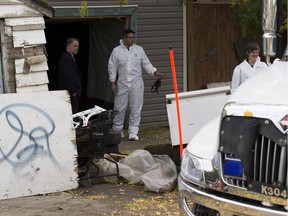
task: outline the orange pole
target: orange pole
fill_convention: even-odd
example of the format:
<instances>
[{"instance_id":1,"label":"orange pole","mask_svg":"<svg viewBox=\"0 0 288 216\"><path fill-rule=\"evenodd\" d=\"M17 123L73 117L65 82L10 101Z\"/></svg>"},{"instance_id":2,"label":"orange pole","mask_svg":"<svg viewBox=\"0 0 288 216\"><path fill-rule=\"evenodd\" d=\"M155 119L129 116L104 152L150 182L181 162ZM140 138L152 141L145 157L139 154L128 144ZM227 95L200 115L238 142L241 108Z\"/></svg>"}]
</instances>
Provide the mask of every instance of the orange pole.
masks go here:
<instances>
[{"instance_id":1,"label":"orange pole","mask_svg":"<svg viewBox=\"0 0 288 216\"><path fill-rule=\"evenodd\" d=\"M176 102L177 117L178 123L178 129L180 145L180 157L182 156L183 148L182 134L181 119L179 104L178 91L177 79L176 74L175 64L174 59L174 55L172 47L170 46L169 48L170 58L172 74L174 87L174 90Z\"/></svg>"}]
</instances>

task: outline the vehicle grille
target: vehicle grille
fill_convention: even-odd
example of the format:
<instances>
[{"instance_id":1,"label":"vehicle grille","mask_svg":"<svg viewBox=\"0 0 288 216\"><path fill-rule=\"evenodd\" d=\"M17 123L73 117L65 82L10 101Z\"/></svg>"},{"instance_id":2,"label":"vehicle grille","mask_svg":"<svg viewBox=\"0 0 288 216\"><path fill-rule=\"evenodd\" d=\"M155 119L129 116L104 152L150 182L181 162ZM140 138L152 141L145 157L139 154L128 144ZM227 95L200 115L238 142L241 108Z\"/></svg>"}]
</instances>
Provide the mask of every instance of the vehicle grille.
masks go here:
<instances>
[{"instance_id":1,"label":"vehicle grille","mask_svg":"<svg viewBox=\"0 0 288 216\"><path fill-rule=\"evenodd\" d=\"M254 180L268 184L272 184L275 182L279 182L287 186L287 147L282 147L267 138L263 136L259 136L255 143L254 162L254 167L253 180Z\"/></svg>"},{"instance_id":2,"label":"vehicle grille","mask_svg":"<svg viewBox=\"0 0 288 216\"><path fill-rule=\"evenodd\" d=\"M253 164L252 173L249 173L253 181L256 181L267 184L274 185L275 183L280 184L284 187L288 187L287 166L287 146L281 146L264 136L259 133L256 140L252 150L253 152ZM224 181L229 184L234 186L243 188L247 188L248 185L247 180L241 179L237 179L228 177L224 177ZM227 154L222 152L222 158L225 158Z\"/></svg>"}]
</instances>

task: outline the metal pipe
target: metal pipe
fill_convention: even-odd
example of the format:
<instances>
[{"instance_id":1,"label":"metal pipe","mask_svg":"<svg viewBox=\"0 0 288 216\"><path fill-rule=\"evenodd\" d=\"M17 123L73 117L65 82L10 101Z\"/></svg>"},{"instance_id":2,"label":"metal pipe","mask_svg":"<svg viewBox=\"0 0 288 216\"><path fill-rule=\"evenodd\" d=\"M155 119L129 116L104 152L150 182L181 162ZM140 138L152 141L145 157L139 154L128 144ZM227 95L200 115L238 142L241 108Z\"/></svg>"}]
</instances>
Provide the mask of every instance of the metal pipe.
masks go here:
<instances>
[{"instance_id":1,"label":"metal pipe","mask_svg":"<svg viewBox=\"0 0 288 216\"><path fill-rule=\"evenodd\" d=\"M271 64L270 59L270 57L276 56L276 43L277 35L276 37L277 23L277 0L263 0L263 15L262 19L263 39L263 53L265 57L266 55L266 62L269 66Z\"/></svg>"}]
</instances>

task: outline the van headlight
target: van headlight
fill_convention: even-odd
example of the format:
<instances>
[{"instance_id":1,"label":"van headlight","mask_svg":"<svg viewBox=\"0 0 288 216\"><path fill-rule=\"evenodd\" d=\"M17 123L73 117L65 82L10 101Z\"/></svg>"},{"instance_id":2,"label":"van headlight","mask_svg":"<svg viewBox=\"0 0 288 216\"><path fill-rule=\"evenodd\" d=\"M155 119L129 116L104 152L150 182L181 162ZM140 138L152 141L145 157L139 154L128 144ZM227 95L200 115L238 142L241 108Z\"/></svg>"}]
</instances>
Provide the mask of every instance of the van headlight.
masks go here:
<instances>
[{"instance_id":1,"label":"van headlight","mask_svg":"<svg viewBox=\"0 0 288 216\"><path fill-rule=\"evenodd\" d=\"M196 157L191 154L186 150L183 155L181 167L181 173L184 179L191 182L203 185L205 184L204 173L202 159Z\"/></svg>"}]
</instances>

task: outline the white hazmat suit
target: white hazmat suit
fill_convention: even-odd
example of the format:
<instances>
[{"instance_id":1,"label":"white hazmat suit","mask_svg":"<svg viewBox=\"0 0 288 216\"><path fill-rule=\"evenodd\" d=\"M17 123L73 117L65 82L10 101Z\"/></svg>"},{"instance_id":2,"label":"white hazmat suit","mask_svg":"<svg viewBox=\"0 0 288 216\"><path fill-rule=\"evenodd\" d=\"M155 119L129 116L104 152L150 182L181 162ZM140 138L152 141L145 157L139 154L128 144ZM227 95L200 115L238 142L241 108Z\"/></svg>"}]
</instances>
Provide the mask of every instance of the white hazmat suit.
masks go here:
<instances>
[{"instance_id":1,"label":"white hazmat suit","mask_svg":"<svg viewBox=\"0 0 288 216\"><path fill-rule=\"evenodd\" d=\"M149 74L153 75L158 70L152 66L142 47L134 44L128 48L124 44L122 38L120 41L120 45L114 48L110 56L108 66L109 78L110 82L115 82L117 86L117 91L115 92L114 103L114 110L117 112L113 120L113 124L112 129L116 131L122 131L124 122L127 105L129 104L130 111L129 122L129 127L128 129L129 137L133 136L137 136L139 128L142 107L143 105L144 83L142 77L142 68Z\"/></svg>"},{"instance_id":2,"label":"white hazmat suit","mask_svg":"<svg viewBox=\"0 0 288 216\"><path fill-rule=\"evenodd\" d=\"M243 62L236 66L233 72L231 87L232 92L239 86L249 78L255 74L259 71L267 67L267 65L263 62L260 61L260 57L258 57L253 67L249 64L247 60L244 60Z\"/></svg>"}]
</instances>

